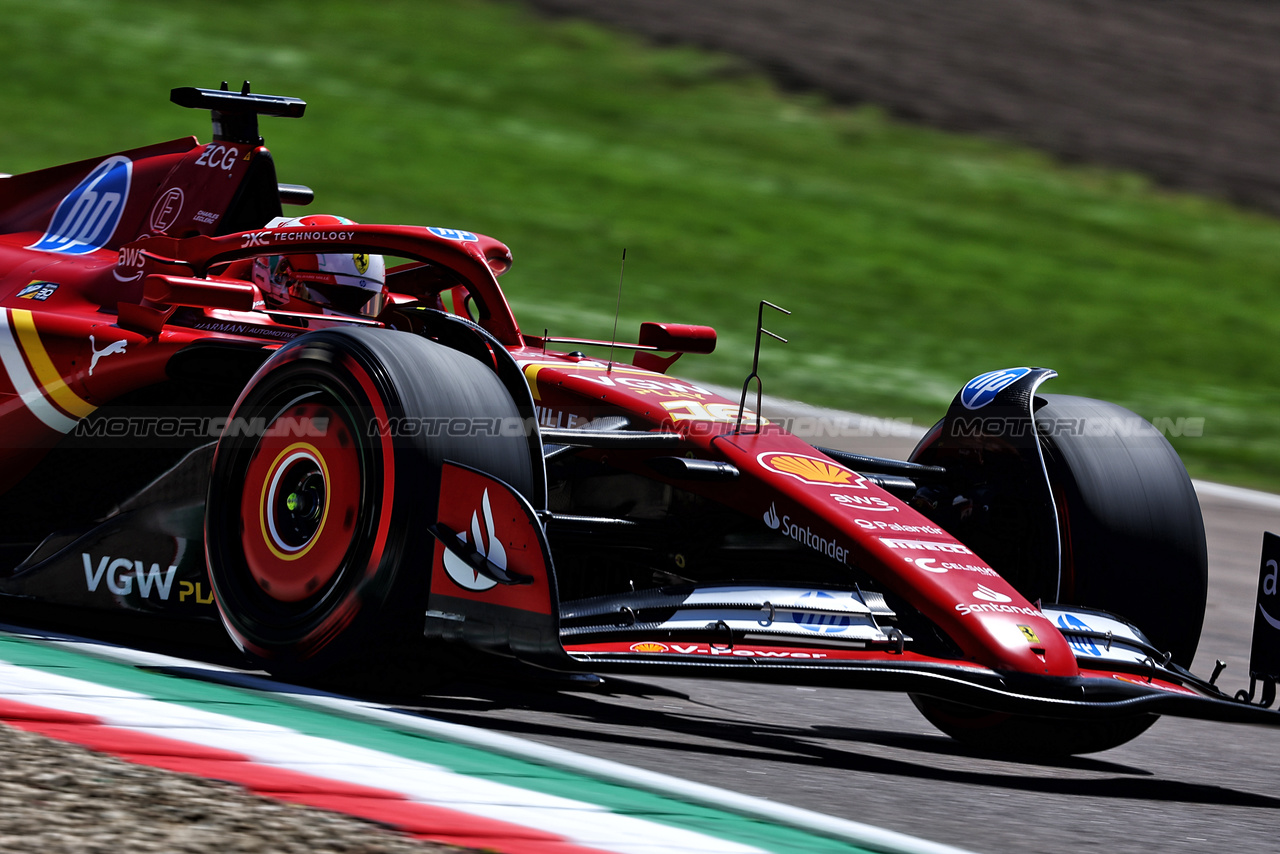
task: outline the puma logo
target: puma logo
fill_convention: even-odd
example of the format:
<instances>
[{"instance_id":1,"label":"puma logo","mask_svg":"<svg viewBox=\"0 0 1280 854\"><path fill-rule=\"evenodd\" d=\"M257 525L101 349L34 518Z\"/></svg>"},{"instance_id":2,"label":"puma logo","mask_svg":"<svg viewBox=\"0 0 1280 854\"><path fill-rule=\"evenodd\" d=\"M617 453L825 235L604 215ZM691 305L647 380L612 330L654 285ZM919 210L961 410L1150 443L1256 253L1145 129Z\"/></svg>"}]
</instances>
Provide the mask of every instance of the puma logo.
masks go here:
<instances>
[{"instance_id":1,"label":"puma logo","mask_svg":"<svg viewBox=\"0 0 1280 854\"><path fill-rule=\"evenodd\" d=\"M125 353L128 342L126 339L117 340L107 345L101 350L97 349L94 336L89 335L92 353L92 358L88 374L92 377L94 369L101 358L117 353Z\"/></svg>"}]
</instances>

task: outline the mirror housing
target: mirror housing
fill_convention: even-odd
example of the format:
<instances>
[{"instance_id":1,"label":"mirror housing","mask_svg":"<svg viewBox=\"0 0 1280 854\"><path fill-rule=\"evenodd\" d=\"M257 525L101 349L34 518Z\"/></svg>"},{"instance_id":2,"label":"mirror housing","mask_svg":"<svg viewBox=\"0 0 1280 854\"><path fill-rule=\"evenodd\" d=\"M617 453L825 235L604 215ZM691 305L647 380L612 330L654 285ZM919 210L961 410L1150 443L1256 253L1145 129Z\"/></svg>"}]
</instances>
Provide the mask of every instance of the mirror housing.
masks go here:
<instances>
[{"instance_id":1,"label":"mirror housing","mask_svg":"<svg viewBox=\"0 0 1280 854\"><path fill-rule=\"evenodd\" d=\"M714 351L717 339L717 334L713 327L695 325L643 322L640 328L638 343L646 347L652 347L661 352L708 354Z\"/></svg>"},{"instance_id":2,"label":"mirror housing","mask_svg":"<svg viewBox=\"0 0 1280 854\"><path fill-rule=\"evenodd\" d=\"M654 349L637 350L633 358L633 366L663 374L684 353L708 354L714 351L717 335L713 328L706 326L644 322L640 328L638 343L641 347ZM657 352L670 352L671 356L658 356Z\"/></svg>"}]
</instances>

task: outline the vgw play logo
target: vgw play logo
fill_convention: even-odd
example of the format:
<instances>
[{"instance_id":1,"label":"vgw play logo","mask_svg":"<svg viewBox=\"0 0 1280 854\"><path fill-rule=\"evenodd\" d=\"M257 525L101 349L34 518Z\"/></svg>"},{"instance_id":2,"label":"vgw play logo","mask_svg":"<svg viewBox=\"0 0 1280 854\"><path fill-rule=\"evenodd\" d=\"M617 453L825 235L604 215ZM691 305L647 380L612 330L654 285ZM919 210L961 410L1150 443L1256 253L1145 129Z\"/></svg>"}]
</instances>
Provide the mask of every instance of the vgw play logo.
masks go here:
<instances>
[{"instance_id":1,"label":"vgw play logo","mask_svg":"<svg viewBox=\"0 0 1280 854\"><path fill-rule=\"evenodd\" d=\"M158 563L152 563L149 570L141 560L104 556L99 559L95 567L92 556L88 553L82 553L87 590L93 594L105 579L107 590L118 596L127 596L133 594L135 587L142 598L151 598L153 590L161 600L168 600L177 568L175 564L164 571Z\"/></svg>"},{"instance_id":2,"label":"vgw play logo","mask_svg":"<svg viewBox=\"0 0 1280 854\"><path fill-rule=\"evenodd\" d=\"M132 160L118 155L105 159L65 196L59 204L45 234L38 241L25 248L71 255L85 255L102 248L110 241L120 221L129 193L132 174Z\"/></svg>"}]
</instances>

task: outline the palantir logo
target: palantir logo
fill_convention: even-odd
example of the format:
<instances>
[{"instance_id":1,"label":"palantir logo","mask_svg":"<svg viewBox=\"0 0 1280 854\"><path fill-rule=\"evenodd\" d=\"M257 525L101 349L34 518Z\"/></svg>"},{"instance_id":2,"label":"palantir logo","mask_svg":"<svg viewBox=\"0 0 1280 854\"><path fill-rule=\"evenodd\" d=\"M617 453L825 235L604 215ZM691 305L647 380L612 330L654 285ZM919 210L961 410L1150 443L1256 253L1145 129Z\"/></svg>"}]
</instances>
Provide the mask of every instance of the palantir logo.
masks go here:
<instances>
[{"instance_id":1,"label":"palantir logo","mask_svg":"<svg viewBox=\"0 0 1280 854\"><path fill-rule=\"evenodd\" d=\"M106 159L91 171L59 204L47 230L41 239L25 248L73 255L85 255L102 248L110 241L121 219L131 185L132 161L125 157L118 155Z\"/></svg>"},{"instance_id":2,"label":"palantir logo","mask_svg":"<svg viewBox=\"0 0 1280 854\"><path fill-rule=\"evenodd\" d=\"M471 533L472 543L478 553L500 568L507 569L507 559L504 546L496 535L488 490L483 493L481 510L484 517L484 529L482 533L478 513L473 511L471 525ZM476 569L457 557L450 550L445 549L443 558L444 568L452 580L465 589L480 592L490 589L496 585L496 581L480 573ZM467 540L467 532L460 532L457 537L465 543Z\"/></svg>"},{"instance_id":3,"label":"palantir logo","mask_svg":"<svg viewBox=\"0 0 1280 854\"><path fill-rule=\"evenodd\" d=\"M965 385L961 392L961 401L965 408L972 410L978 409L990 403L998 393L1028 374L1031 368L1020 367L989 372L974 378Z\"/></svg>"}]
</instances>

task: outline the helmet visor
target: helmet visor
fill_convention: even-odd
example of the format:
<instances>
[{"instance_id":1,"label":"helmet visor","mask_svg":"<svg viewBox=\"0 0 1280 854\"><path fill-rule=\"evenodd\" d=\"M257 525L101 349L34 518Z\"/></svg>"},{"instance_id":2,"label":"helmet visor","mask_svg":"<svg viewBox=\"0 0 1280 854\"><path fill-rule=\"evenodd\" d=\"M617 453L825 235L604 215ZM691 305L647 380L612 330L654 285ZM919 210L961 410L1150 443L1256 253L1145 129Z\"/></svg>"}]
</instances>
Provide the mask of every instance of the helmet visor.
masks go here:
<instances>
[{"instance_id":1,"label":"helmet visor","mask_svg":"<svg viewBox=\"0 0 1280 854\"><path fill-rule=\"evenodd\" d=\"M381 313L386 303L385 289L372 290L335 284L319 283L307 283L311 301L345 314L375 317Z\"/></svg>"}]
</instances>

